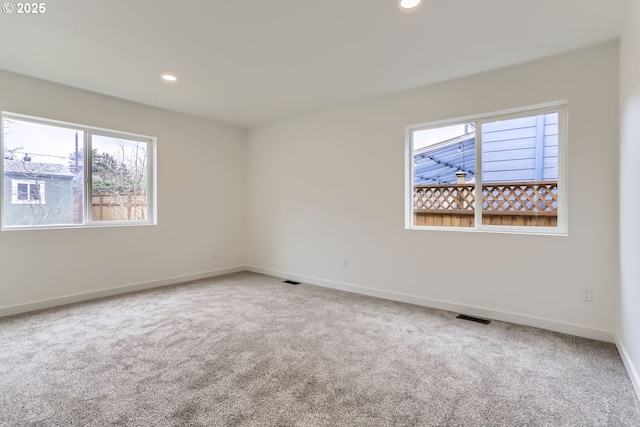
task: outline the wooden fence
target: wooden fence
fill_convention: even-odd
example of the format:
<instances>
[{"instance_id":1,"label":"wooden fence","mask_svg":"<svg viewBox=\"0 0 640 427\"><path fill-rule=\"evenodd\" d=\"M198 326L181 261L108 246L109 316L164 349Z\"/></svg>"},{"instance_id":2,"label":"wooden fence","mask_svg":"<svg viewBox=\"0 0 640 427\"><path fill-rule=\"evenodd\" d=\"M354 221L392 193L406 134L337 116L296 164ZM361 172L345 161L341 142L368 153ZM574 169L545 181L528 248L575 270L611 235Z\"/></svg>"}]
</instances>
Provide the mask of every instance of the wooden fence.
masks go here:
<instances>
[{"instance_id":1,"label":"wooden fence","mask_svg":"<svg viewBox=\"0 0 640 427\"><path fill-rule=\"evenodd\" d=\"M101 194L92 196L93 221L112 221L135 220L143 220L147 218L147 198L146 194Z\"/></svg>"},{"instance_id":2,"label":"wooden fence","mask_svg":"<svg viewBox=\"0 0 640 427\"><path fill-rule=\"evenodd\" d=\"M515 182L484 184L482 188L482 223L486 225L540 226L557 226L558 188L556 181L544 181L542 182ZM475 193L475 184L441 184L419 185L414 186L413 202L414 208L414 225L424 225L466 227L473 227L476 198Z\"/></svg>"}]
</instances>

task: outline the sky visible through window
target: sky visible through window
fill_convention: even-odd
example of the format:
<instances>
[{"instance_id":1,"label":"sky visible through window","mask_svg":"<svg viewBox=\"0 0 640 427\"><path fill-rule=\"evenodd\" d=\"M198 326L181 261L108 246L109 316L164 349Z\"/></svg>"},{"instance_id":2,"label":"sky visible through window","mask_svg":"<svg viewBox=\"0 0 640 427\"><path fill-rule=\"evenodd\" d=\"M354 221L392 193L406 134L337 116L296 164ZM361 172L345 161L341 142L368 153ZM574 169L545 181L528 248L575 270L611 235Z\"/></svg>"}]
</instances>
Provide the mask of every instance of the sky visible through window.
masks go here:
<instances>
[{"instance_id":1,"label":"sky visible through window","mask_svg":"<svg viewBox=\"0 0 640 427\"><path fill-rule=\"evenodd\" d=\"M459 124L445 127L441 127L413 132L413 146L414 150L422 148L455 138L460 136L465 135L465 124Z\"/></svg>"},{"instance_id":2,"label":"sky visible through window","mask_svg":"<svg viewBox=\"0 0 640 427\"><path fill-rule=\"evenodd\" d=\"M15 159L22 159L27 153L33 162L61 164L65 166L69 165L70 157L75 151L75 145L76 131L78 135L78 151L83 149L83 132L72 128L55 126L34 123L4 118L4 151L20 148L15 152ZM92 147L100 152L106 152L113 155L114 146L111 142L101 138L93 138Z\"/></svg>"}]
</instances>

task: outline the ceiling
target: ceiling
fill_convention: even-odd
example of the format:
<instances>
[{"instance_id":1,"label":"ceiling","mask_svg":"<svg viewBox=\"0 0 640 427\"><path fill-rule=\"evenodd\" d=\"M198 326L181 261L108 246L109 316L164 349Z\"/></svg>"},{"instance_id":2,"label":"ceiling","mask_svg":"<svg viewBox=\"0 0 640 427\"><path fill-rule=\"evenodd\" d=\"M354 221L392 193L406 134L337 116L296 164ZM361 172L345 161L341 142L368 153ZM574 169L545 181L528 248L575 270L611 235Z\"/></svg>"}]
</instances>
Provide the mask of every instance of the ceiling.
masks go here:
<instances>
[{"instance_id":1,"label":"ceiling","mask_svg":"<svg viewBox=\"0 0 640 427\"><path fill-rule=\"evenodd\" d=\"M46 2L46 13L39 15L0 14L0 69L217 121L250 127L450 79L515 64L618 38L629 0L425 0L413 11L401 10L396 0L54 0ZM180 81L167 84L159 79L162 72L174 72Z\"/></svg>"}]
</instances>

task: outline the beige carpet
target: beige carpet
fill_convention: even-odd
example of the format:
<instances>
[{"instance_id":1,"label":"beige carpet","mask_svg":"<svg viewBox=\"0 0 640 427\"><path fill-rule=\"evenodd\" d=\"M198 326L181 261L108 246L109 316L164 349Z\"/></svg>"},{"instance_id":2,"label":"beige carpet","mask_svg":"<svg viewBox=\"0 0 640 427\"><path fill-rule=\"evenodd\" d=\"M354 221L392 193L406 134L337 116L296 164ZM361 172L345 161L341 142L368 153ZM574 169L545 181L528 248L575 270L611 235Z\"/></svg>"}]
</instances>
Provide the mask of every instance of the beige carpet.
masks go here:
<instances>
[{"instance_id":1,"label":"beige carpet","mask_svg":"<svg viewBox=\"0 0 640 427\"><path fill-rule=\"evenodd\" d=\"M454 318L456 314L305 285L292 286L270 277L245 272L204 281L131 294L0 319L0 426L534 426L640 426L640 405L614 345L495 321L486 326Z\"/></svg>"}]
</instances>

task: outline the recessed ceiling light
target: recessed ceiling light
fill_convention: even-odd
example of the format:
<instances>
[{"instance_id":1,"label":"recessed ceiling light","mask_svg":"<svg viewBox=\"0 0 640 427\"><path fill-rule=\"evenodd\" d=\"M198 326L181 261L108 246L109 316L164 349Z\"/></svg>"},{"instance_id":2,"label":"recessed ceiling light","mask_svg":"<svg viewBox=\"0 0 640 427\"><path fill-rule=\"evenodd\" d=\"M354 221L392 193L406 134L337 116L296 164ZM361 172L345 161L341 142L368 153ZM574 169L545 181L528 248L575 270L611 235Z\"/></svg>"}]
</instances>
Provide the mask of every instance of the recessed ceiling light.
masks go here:
<instances>
[{"instance_id":1,"label":"recessed ceiling light","mask_svg":"<svg viewBox=\"0 0 640 427\"><path fill-rule=\"evenodd\" d=\"M162 79L168 82L173 82L177 81L177 77L171 74L166 74L166 73L162 75Z\"/></svg>"},{"instance_id":2,"label":"recessed ceiling light","mask_svg":"<svg viewBox=\"0 0 640 427\"><path fill-rule=\"evenodd\" d=\"M401 0L400 4L401 6L402 7L406 9L410 9L415 7L419 5L421 0Z\"/></svg>"}]
</instances>

